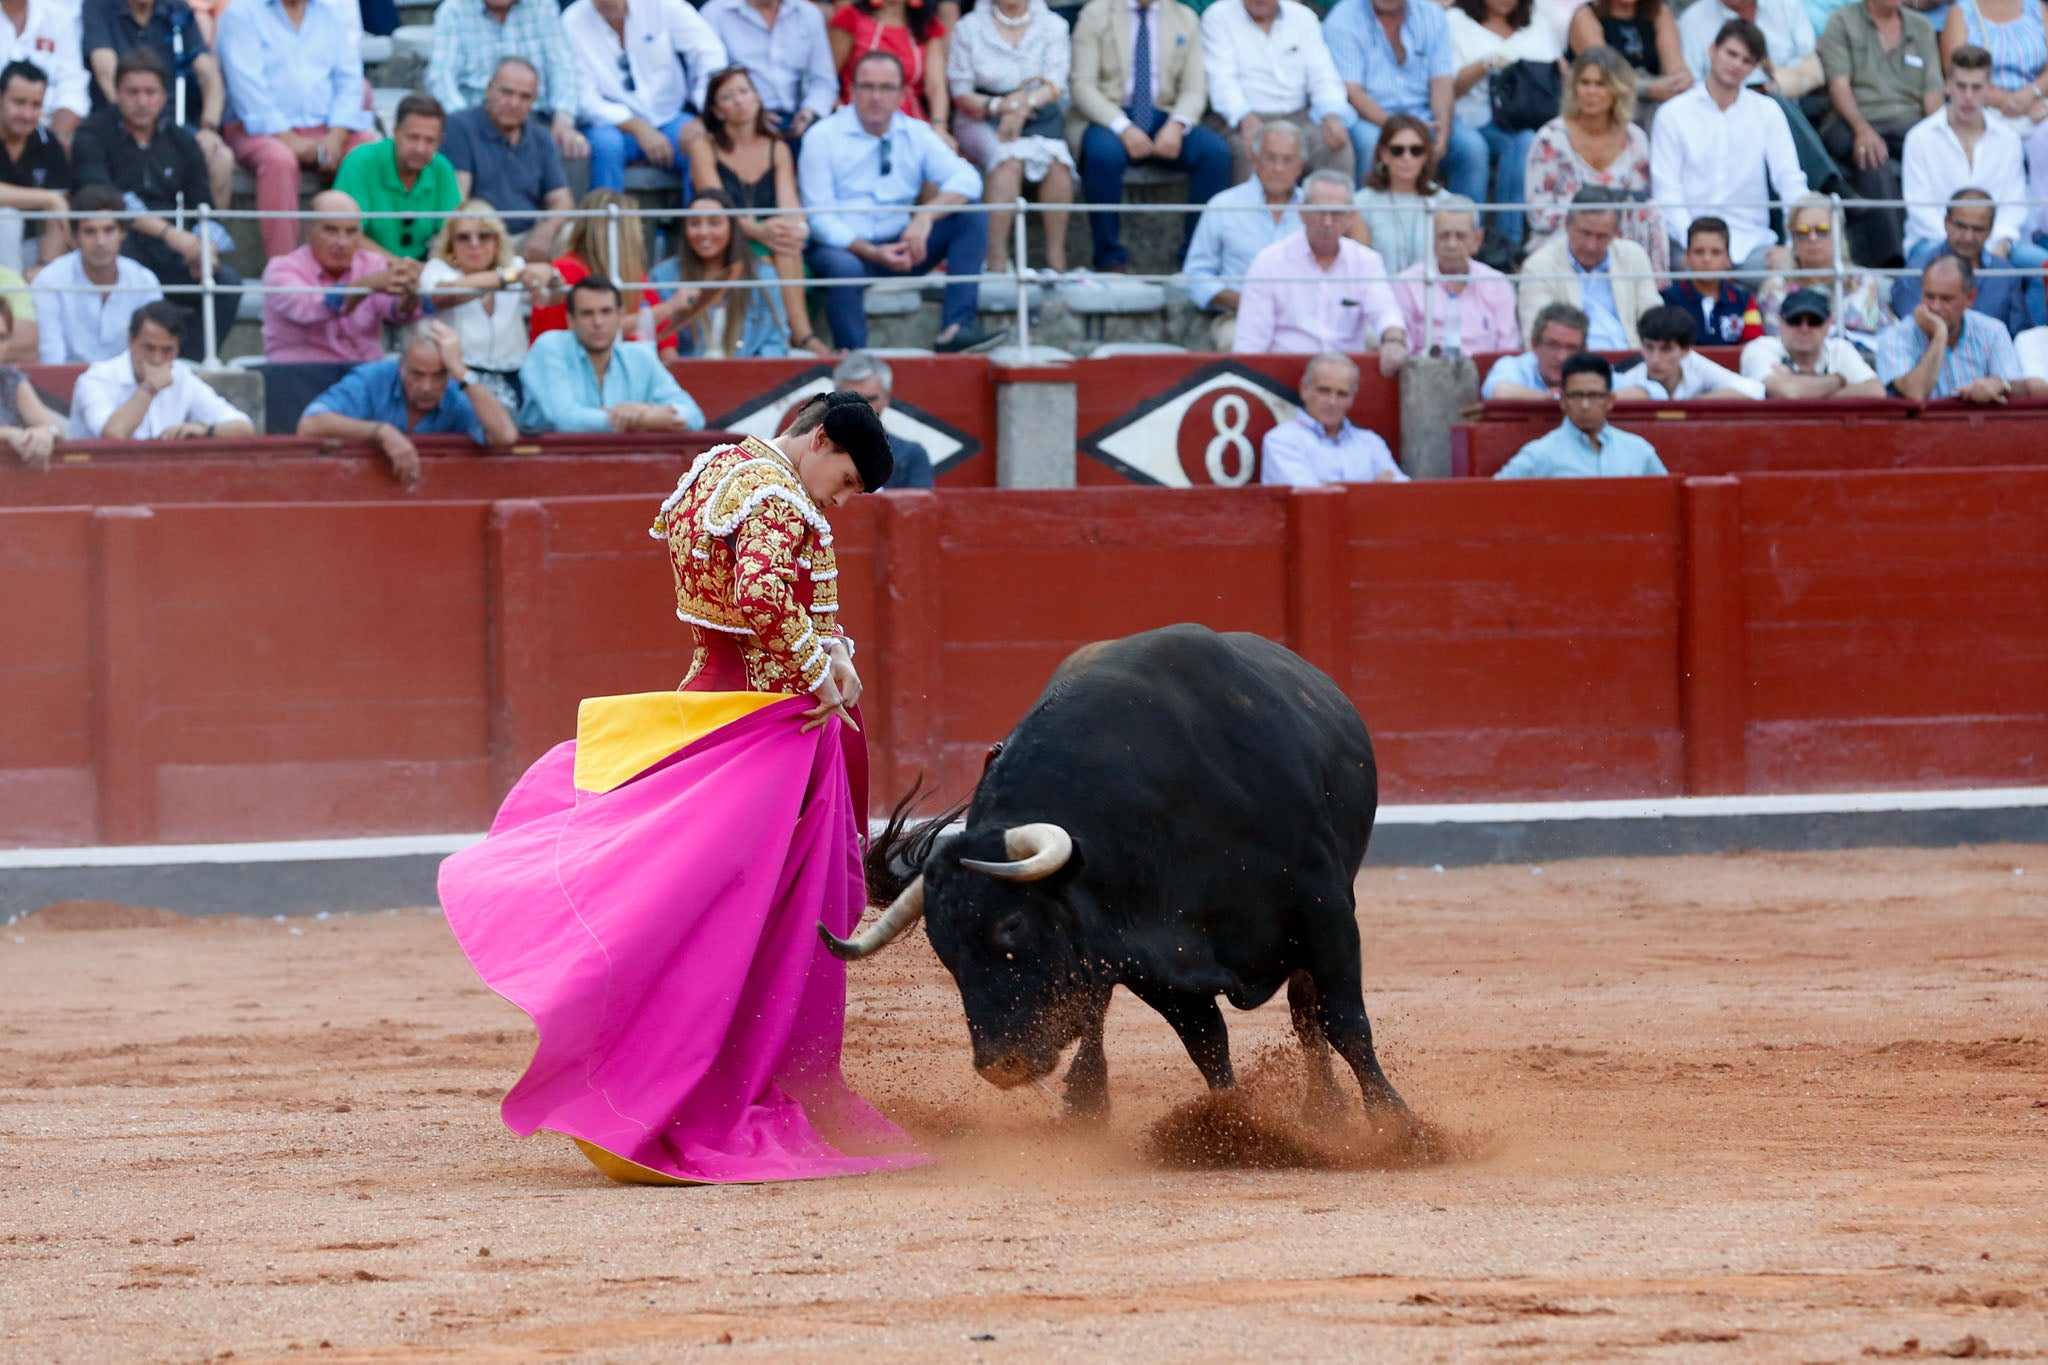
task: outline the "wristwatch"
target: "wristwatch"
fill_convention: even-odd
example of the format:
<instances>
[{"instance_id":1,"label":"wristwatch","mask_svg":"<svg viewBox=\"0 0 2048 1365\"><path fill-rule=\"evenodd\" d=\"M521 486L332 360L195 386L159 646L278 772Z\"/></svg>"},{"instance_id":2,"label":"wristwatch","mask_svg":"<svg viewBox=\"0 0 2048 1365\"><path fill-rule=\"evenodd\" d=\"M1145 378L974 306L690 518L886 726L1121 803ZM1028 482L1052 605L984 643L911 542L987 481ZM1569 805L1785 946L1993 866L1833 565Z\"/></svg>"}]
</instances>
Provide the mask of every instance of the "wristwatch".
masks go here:
<instances>
[{"instance_id":1,"label":"wristwatch","mask_svg":"<svg viewBox=\"0 0 2048 1365\"><path fill-rule=\"evenodd\" d=\"M455 380L459 387L466 388L475 382L474 371L466 368Z\"/></svg>"},{"instance_id":2,"label":"wristwatch","mask_svg":"<svg viewBox=\"0 0 2048 1365\"><path fill-rule=\"evenodd\" d=\"M518 263L508 263L496 272L504 285L508 287L518 282L523 268Z\"/></svg>"}]
</instances>

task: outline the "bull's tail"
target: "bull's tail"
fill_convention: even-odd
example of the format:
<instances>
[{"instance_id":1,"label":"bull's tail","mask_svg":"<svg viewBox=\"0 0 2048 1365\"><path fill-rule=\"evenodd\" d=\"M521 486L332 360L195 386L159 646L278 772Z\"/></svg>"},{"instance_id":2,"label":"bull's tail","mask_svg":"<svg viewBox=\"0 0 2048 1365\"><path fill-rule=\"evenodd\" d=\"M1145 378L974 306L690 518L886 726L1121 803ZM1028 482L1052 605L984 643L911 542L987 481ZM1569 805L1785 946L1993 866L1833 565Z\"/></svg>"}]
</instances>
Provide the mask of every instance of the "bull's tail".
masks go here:
<instances>
[{"instance_id":1,"label":"bull's tail","mask_svg":"<svg viewBox=\"0 0 2048 1365\"><path fill-rule=\"evenodd\" d=\"M870 837L864 857L864 870L869 904L891 905L921 871L941 833L965 812L968 802L964 800L933 817L913 823L910 815L914 806L928 794L921 772L913 787L897 802L882 829Z\"/></svg>"}]
</instances>

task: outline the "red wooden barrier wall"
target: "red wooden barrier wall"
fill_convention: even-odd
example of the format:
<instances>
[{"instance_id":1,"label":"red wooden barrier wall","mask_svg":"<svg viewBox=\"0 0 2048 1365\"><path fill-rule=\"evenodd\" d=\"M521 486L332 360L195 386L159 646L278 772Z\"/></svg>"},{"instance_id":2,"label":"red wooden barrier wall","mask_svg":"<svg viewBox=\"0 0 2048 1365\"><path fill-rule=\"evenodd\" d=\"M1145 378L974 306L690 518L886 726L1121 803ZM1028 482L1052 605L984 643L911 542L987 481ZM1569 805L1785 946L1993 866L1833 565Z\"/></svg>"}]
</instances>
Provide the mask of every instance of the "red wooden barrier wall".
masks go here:
<instances>
[{"instance_id":1,"label":"red wooden barrier wall","mask_svg":"<svg viewBox=\"0 0 2048 1365\"><path fill-rule=\"evenodd\" d=\"M846 623L860 641L879 800L924 768L961 792L1062 655L1079 643L1184 618L1283 638L1343 682L1375 731L1388 800L1606 796L2041 782L2048 743L2048 470L2001 469L1496 485L1471 481L1342 489L913 494L859 500L837 517ZM227 839L478 829L521 766L570 733L579 696L673 686L688 657L660 552L646 536L653 497L0 511L0 839L13 844Z\"/></svg>"}]
</instances>

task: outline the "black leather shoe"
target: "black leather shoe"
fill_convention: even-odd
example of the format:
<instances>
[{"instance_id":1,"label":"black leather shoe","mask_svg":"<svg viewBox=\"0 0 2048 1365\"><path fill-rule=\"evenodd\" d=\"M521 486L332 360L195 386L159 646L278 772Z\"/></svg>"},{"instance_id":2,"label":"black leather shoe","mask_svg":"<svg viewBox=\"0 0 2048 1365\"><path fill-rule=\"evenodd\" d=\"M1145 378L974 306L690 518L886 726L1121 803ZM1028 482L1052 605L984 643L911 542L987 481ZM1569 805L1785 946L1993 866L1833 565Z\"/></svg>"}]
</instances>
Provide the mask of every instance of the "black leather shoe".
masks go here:
<instances>
[{"instance_id":1,"label":"black leather shoe","mask_svg":"<svg viewBox=\"0 0 2048 1365\"><path fill-rule=\"evenodd\" d=\"M933 350L943 354L987 351L999 345L1009 336L1008 329L989 331L975 324L962 324L951 338L934 342Z\"/></svg>"}]
</instances>

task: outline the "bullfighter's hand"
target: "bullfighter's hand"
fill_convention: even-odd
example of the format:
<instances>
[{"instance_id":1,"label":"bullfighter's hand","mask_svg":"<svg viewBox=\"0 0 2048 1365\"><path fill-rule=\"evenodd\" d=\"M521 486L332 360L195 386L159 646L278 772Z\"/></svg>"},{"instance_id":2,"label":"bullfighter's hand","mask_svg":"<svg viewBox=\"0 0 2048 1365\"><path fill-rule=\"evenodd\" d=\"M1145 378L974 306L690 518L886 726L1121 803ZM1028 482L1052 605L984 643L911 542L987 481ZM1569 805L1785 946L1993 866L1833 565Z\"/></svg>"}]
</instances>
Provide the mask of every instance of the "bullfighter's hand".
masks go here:
<instances>
[{"instance_id":1,"label":"bullfighter's hand","mask_svg":"<svg viewBox=\"0 0 2048 1365\"><path fill-rule=\"evenodd\" d=\"M832 671L828 669L827 673L812 693L817 703L813 708L805 713L801 731L806 733L823 725L828 717L835 714L840 715L849 725L853 725L852 719L847 713L845 700L832 675Z\"/></svg>"},{"instance_id":2,"label":"bullfighter's hand","mask_svg":"<svg viewBox=\"0 0 2048 1365\"><path fill-rule=\"evenodd\" d=\"M839 689L845 706L849 708L858 705L863 691L863 685L846 647L836 643L828 648L830 663L830 677Z\"/></svg>"}]
</instances>

